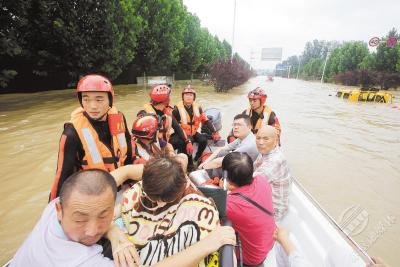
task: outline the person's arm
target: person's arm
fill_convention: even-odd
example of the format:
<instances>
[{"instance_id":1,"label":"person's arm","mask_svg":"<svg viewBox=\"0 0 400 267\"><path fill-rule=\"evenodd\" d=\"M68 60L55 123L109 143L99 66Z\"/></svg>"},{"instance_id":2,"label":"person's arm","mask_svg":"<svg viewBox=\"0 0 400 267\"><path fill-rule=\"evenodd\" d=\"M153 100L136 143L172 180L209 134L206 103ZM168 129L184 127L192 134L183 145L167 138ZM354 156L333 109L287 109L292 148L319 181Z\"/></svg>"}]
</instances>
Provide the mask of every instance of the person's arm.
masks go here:
<instances>
[{"instance_id":1,"label":"person's arm","mask_svg":"<svg viewBox=\"0 0 400 267\"><path fill-rule=\"evenodd\" d=\"M235 233L232 227L226 226L219 226L207 236L203 239L193 245L182 251L157 263L152 267L190 267L197 266L200 261L208 255L213 252L218 250L221 246L226 245L236 245L236 240Z\"/></svg>"},{"instance_id":2,"label":"person's arm","mask_svg":"<svg viewBox=\"0 0 400 267\"><path fill-rule=\"evenodd\" d=\"M59 196L59 193L63 184L70 175L77 171L81 168L78 157L79 154L82 154L82 158L84 153L81 142L75 129L71 124L67 124L61 136L59 143L59 151L58 155L56 175L53 184L50 195L49 202Z\"/></svg>"},{"instance_id":3,"label":"person's arm","mask_svg":"<svg viewBox=\"0 0 400 267\"><path fill-rule=\"evenodd\" d=\"M203 165L202 168L207 169L213 169L220 168L222 165L222 160L223 162L224 157L220 157L213 159L213 160L206 163L207 164L201 164Z\"/></svg>"},{"instance_id":4,"label":"person's arm","mask_svg":"<svg viewBox=\"0 0 400 267\"><path fill-rule=\"evenodd\" d=\"M175 132L179 137L180 138L186 142L187 138L184 132L178 122L174 116L172 116L172 128L173 128Z\"/></svg>"},{"instance_id":5,"label":"person's arm","mask_svg":"<svg viewBox=\"0 0 400 267\"><path fill-rule=\"evenodd\" d=\"M288 257L289 267L310 267L312 266L310 262L306 259L302 253L298 250L290 239L289 235L289 231L286 229L277 227L277 228L274 234L275 239L279 242L283 249L287 257Z\"/></svg>"},{"instance_id":6,"label":"person's arm","mask_svg":"<svg viewBox=\"0 0 400 267\"><path fill-rule=\"evenodd\" d=\"M165 148L165 153L169 156L175 156L176 154L172 145L173 144L168 143L167 142L165 146L164 150Z\"/></svg>"},{"instance_id":7,"label":"person's arm","mask_svg":"<svg viewBox=\"0 0 400 267\"><path fill-rule=\"evenodd\" d=\"M106 238L109 239L112 247L114 262L115 266L119 267L120 266L124 266L137 267L141 266L140 258L134 245L128 238L126 234L121 231L118 227L112 223L107 233L106 234Z\"/></svg>"},{"instance_id":8,"label":"person's arm","mask_svg":"<svg viewBox=\"0 0 400 267\"><path fill-rule=\"evenodd\" d=\"M385 263L381 258L377 257L372 257L372 260L376 263L372 264L369 264L368 267L391 267Z\"/></svg>"},{"instance_id":9,"label":"person's arm","mask_svg":"<svg viewBox=\"0 0 400 267\"><path fill-rule=\"evenodd\" d=\"M198 169L202 169L207 164L216 158L221 151L225 150L227 146L223 147L222 147L215 150L203 163L198 166Z\"/></svg>"},{"instance_id":10,"label":"person's arm","mask_svg":"<svg viewBox=\"0 0 400 267\"><path fill-rule=\"evenodd\" d=\"M144 166L143 164L136 164L132 165L129 165L123 166L109 173L115 178L117 185L118 186L122 185L125 180L130 179L135 180L137 181L142 179L143 170Z\"/></svg>"},{"instance_id":11,"label":"person's arm","mask_svg":"<svg viewBox=\"0 0 400 267\"><path fill-rule=\"evenodd\" d=\"M172 112L173 117L175 118L178 123L180 123L181 120L179 111L177 107L178 106L175 106Z\"/></svg>"},{"instance_id":12,"label":"person's arm","mask_svg":"<svg viewBox=\"0 0 400 267\"><path fill-rule=\"evenodd\" d=\"M124 162L124 165L132 164L133 160L132 155L132 146L131 142L132 138L128 127L127 126L126 120L125 116L123 116L126 130L125 132L125 136L127 144L127 156Z\"/></svg>"}]
</instances>

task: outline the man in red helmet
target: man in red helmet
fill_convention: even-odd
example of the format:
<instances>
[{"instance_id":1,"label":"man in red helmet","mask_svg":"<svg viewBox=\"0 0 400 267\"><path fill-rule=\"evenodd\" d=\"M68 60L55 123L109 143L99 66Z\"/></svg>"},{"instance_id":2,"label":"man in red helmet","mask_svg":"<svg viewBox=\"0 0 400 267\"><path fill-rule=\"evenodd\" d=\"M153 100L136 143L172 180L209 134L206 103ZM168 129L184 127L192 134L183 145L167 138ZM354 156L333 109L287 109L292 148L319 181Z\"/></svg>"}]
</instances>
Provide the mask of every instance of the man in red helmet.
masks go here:
<instances>
[{"instance_id":1,"label":"man in red helmet","mask_svg":"<svg viewBox=\"0 0 400 267\"><path fill-rule=\"evenodd\" d=\"M139 112L137 119L133 122L132 131L132 158L134 164L144 164L152 158L157 157L164 157L162 156L175 157L182 165L185 171L187 167L187 156L184 154L176 154L172 145L164 140L158 138L158 132L162 125L162 122L157 115L149 113Z\"/></svg>"},{"instance_id":2,"label":"man in red helmet","mask_svg":"<svg viewBox=\"0 0 400 267\"><path fill-rule=\"evenodd\" d=\"M177 121L172 115L172 107L169 106L171 90L169 86L164 84L160 85L156 85L152 87L150 94L151 102L144 104L144 111L155 114L161 118L163 118L162 126L159 132L159 139L163 139L172 145L174 149L178 149L179 153L184 153L193 154L193 146L189 138L187 137ZM174 134L174 138L170 139L172 130L173 129Z\"/></svg>"},{"instance_id":3,"label":"man in red helmet","mask_svg":"<svg viewBox=\"0 0 400 267\"><path fill-rule=\"evenodd\" d=\"M164 140L158 138L158 132L161 127L162 122L155 114L147 113L139 113L137 119L133 122L132 131L132 156L134 163L144 163L156 155L158 156L167 155L171 156L175 154L172 145L168 143Z\"/></svg>"},{"instance_id":4,"label":"man in red helmet","mask_svg":"<svg viewBox=\"0 0 400 267\"><path fill-rule=\"evenodd\" d=\"M274 127L277 129L278 139L278 143L280 144L281 127L278 119L275 113L266 103L267 95L262 87L258 87L248 92L248 97L250 106L245 110L242 113L250 116L252 128L252 131L255 135L259 129L260 129L262 125L269 125ZM228 138L229 143L234 140L233 133Z\"/></svg>"},{"instance_id":5,"label":"man in red helmet","mask_svg":"<svg viewBox=\"0 0 400 267\"><path fill-rule=\"evenodd\" d=\"M64 124L64 130L60 139L56 176L52 188L50 196L50 201L58 197L61 187L65 180L72 174L80 170L93 169L101 169L109 172L121 166L132 163L131 138L124 115L116 109L113 104L114 100L114 91L111 82L105 77L98 75L88 75L81 78L77 86L77 93L79 102L81 106L72 112L70 122Z\"/></svg>"},{"instance_id":6,"label":"man in red helmet","mask_svg":"<svg viewBox=\"0 0 400 267\"><path fill-rule=\"evenodd\" d=\"M196 98L196 91L189 85L182 90L182 100L174 108L173 113L172 111L173 116L178 122L188 138L193 142L198 142L198 149L193 161L197 162L200 158L206 147L208 139L206 134L203 134L197 131L203 123L209 130L212 134L212 139L216 141L220 140L220 135L216 130L213 125L208 119L200 105L197 104L195 100ZM189 166L193 166L193 162L192 155L188 153ZM172 140L175 136L174 134L171 137Z\"/></svg>"}]
</instances>

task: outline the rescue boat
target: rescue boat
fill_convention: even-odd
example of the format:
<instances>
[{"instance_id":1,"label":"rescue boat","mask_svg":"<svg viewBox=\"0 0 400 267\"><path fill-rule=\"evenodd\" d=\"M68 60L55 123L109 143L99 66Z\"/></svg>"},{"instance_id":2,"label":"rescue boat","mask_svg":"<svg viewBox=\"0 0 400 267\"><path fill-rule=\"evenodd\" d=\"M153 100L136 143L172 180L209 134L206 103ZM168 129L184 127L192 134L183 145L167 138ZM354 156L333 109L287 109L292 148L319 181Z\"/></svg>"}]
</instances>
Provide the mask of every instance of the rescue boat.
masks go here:
<instances>
[{"instance_id":1,"label":"rescue boat","mask_svg":"<svg viewBox=\"0 0 400 267\"><path fill-rule=\"evenodd\" d=\"M301 184L297 179L294 179L291 190L289 210L279 225L290 230L294 242L305 258L310 262L311 266L320 267L329 266L364 267L373 262L368 254L348 235L344 231L334 219L330 216ZM221 189L206 182L210 179L207 170L198 170L191 173L189 176L192 182L197 185L200 190L209 197L213 197L218 209L222 209L223 214L225 211L225 206L219 202L226 200L226 194L221 193ZM264 262L264 267L277 267L275 246L269 253L268 257ZM229 255L234 254L226 252L227 248L222 255L222 266L233 266L233 259L229 259Z\"/></svg>"},{"instance_id":2,"label":"rescue boat","mask_svg":"<svg viewBox=\"0 0 400 267\"><path fill-rule=\"evenodd\" d=\"M364 90L358 89L350 90L346 89L342 89L337 91L336 96L342 99L347 99L353 102L366 102L387 103L393 103L393 95L390 93L377 90Z\"/></svg>"},{"instance_id":3,"label":"rescue boat","mask_svg":"<svg viewBox=\"0 0 400 267\"><path fill-rule=\"evenodd\" d=\"M301 184L298 180L294 178L291 189L289 210L279 225L289 229L297 247L309 262L316 267L331 266L364 267L373 262L369 255L349 236L321 206ZM197 170L188 174L191 180L205 195L214 199L220 214L225 214L226 204L226 196L227 192L217 186L205 183L211 178L206 170ZM234 247L227 245L221 248L220 253L220 266L227 267L231 267L235 266ZM212 120L216 129L221 129L221 115L218 109L205 110L207 117ZM278 267L276 260L275 250L273 248L264 263L264 267ZM221 140L217 142L210 140L205 153L209 153L219 147L224 146L225 141ZM11 263L10 259L3 267L7 267ZM222 220L226 226L230 222ZM346 256L348 261L344 263Z\"/></svg>"}]
</instances>

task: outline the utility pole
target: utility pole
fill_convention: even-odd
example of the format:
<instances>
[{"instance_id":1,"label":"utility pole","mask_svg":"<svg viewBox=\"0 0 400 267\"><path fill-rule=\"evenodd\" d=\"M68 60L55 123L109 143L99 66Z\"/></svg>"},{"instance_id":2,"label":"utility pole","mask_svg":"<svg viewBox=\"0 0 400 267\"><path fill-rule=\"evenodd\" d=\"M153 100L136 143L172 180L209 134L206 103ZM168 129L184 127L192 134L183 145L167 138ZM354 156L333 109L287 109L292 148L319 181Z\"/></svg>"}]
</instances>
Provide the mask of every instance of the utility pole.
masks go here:
<instances>
[{"instance_id":1,"label":"utility pole","mask_svg":"<svg viewBox=\"0 0 400 267\"><path fill-rule=\"evenodd\" d=\"M233 59L234 53L234 47L235 35L235 31L236 15L236 0L234 2L234 9L233 24L232 40L232 49L231 60Z\"/></svg>"},{"instance_id":2,"label":"utility pole","mask_svg":"<svg viewBox=\"0 0 400 267\"><path fill-rule=\"evenodd\" d=\"M323 83L324 73L325 75L325 70L328 58L330 54L330 51L328 51L326 57L323 69L323 71L321 79L321 83Z\"/></svg>"},{"instance_id":3,"label":"utility pole","mask_svg":"<svg viewBox=\"0 0 400 267\"><path fill-rule=\"evenodd\" d=\"M253 60L255 59L254 54L257 53L252 50L254 49L251 50L250 61L250 66L253 70L254 69L253 66L254 61Z\"/></svg>"},{"instance_id":4,"label":"utility pole","mask_svg":"<svg viewBox=\"0 0 400 267\"><path fill-rule=\"evenodd\" d=\"M297 72L296 79L298 79L300 67L301 65L301 55L299 58L298 68Z\"/></svg>"},{"instance_id":5,"label":"utility pole","mask_svg":"<svg viewBox=\"0 0 400 267\"><path fill-rule=\"evenodd\" d=\"M290 74L291 68L293 66L289 65L288 74L287 78L290 78Z\"/></svg>"}]
</instances>

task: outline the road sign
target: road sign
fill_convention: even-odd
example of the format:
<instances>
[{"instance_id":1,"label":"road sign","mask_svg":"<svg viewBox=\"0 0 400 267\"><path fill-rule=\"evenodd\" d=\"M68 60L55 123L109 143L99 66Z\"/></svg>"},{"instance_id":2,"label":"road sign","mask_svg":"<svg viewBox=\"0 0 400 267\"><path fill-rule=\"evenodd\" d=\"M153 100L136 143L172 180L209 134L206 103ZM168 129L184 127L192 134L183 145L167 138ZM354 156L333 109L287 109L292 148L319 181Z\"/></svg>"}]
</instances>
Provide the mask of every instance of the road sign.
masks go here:
<instances>
[{"instance_id":1,"label":"road sign","mask_svg":"<svg viewBox=\"0 0 400 267\"><path fill-rule=\"evenodd\" d=\"M278 48L263 48L261 54L261 60L264 61L281 61L282 59L282 48L280 47L276 47Z\"/></svg>"}]
</instances>

